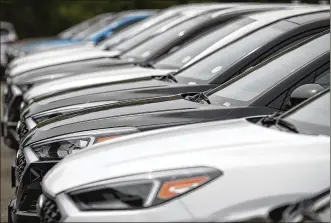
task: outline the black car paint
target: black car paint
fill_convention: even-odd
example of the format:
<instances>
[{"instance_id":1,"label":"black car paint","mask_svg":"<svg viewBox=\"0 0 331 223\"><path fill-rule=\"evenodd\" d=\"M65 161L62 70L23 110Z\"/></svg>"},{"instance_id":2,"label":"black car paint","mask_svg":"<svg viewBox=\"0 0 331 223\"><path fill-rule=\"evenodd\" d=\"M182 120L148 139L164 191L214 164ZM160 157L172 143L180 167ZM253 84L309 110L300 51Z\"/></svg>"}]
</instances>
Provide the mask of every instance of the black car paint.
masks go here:
<instances>
[{"instance_id":1,"label":"black car paint","mask_svg":"<svg viewBox=\"0 0 331 223\"><path fill-rule=\"evenodd\" d=\"M243 117L253 115L260 115L269 114L277 110L261 107L230 107L204 104L188 101L183 99L184 95L175 95L171 96L159 97L154 98L119 102L111 105L95 107L91 109L85 109L75 113L57 117L41 123L37 125L35 129L30 132L22 142L22 146L26 146L32 143L61 134L67 134L75 132L97 129L122 127L125 126L135 127L142 131L147 129L178 125L207 121L225 119L233 117Z\"/></svg>"},{"instance_id":2,"label":"black car paint","mask_svg":"<svg viewBox=\"0 0 331 223\"><path fill-rule=\"evenodd\" d=\"M155 97L168 95L177 94L184 92L198 92L207 90L214 87L219 86L212 84L200 84L190 85L178 83L173 83L154 79L150 77L145 78L140 78L142 80L123 83L117 83L113 85L105 85L103 93L102 91L95 93L85 95L82 97L77 97L73 103L73 98L68 98L63 100L57 101L51 101L40 106L39 102L33 103L27 107L22 114L22 117L29 117L34 114L51 109L55 107L60 107L73 105L75 104L86 103L86 101L94 102L95 101L120 101L134 99Z\"/></svg>"},{"instance_id":3,"label":"black car paint","mask_svg":"<svg viewBox=\"0 0 331 223\"><path fill-rule=\"evenodd\" d=\"M24 111L22 117L26 118L36 113L53 109L68 105L73 105L87 102L93 102L106 100L110 101L115 100L122 100L146 97L150 97L173 94L179 93L204 91L207 87L210 89L229 80L249 67L254 66L274 52L269 50L274 46L280 43L284 44L286 47L286 40L296 35L301 35L307 29L314 30L315 26L327 27L328 21L324 21L313 22L294 29L290 33L285 33L267 44L260 47L249 55L242 58L226 70L222 75L218 75L213 79L206 83L201 82L184 78L180 76L181 69L174 75L178 79L179 83L170 83L169 81L166 87L164 83L156 86L154 80L146 81L135 81L130 89L129 85L118 85L115 83L90 87L84 87L80 89L71 89L71 91L61 92L35 98L34 102L30 104L29 111ZM137 92L136 88L143 88ZM187 84L192 81L196 84ZM47 101L47 105L43 106L46 104L43 100ZM131 94L134 92L140 95ZM315 31L318 32L319 28ZM120 94L119 91L123 91Z\"/></svg>"}]
</instances>

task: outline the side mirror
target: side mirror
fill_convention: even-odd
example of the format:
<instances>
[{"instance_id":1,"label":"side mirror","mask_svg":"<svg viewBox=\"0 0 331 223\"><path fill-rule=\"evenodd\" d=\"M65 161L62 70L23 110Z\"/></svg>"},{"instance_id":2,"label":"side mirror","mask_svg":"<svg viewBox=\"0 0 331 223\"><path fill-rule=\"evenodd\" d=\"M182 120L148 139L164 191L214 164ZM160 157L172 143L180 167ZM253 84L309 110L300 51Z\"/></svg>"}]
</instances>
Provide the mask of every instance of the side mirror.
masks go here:
<instances>
[{"instance_id":1,"label":"side mirror","mask_svg":"<svg viewBox=\"0 0 331 223\"><path fill-rule=\"evenodd\" d=\"M290 97L290 101L291 107L293 107L299 104L309 98L313 96L324 89L321 85L317 84L306 84L297 88L291 93Z\"/></svg>"}]
</instances>

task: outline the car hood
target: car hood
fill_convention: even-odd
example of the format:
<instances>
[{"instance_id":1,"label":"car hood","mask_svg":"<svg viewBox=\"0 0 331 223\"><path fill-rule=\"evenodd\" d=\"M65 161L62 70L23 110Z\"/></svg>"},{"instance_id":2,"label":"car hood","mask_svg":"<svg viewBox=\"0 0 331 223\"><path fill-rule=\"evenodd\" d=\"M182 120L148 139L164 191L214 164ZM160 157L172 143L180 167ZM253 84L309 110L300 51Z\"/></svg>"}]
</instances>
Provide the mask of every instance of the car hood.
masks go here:
<instances>
[{"instance_id":1,"label":"car hood","mask_svg":"<svg viewBox=\"0 0 331 223\"><path fill-rule=\"evenodd\" d=\"M90 73L93 74L98 71L101 72L106 72L115 70L135 67L135 65L130 62L116 59L104 58L105 59L100 59L85 61L74 62L65 64L61 64L27 72L10 78L7 81L8 83L18 85L29 85L32 87L47 82L66 77L81 75Z\"/></svg>"},{"instance_id":2,"label":"car hood","mask_svg":"<svg viewBox=\"0 0 331 223\"><path fill-rule=\"evenodd\" d=\"M72 62L88 60L102 58L106 58L113 57L118 55L118 51L112 51L94 50L90 50L92 51L87 51L83 53L79 52L81 51L71 53L60 57L54 57L46 58L42 60L38 60L30 63L19 64L21 65L11 68L9 72L9 76L13 77L14 76L22 74L22 73L34 70L40 69L45 67L54 66L59 64L63 64Z\"/></svg>"},{"instance_id":3,"label":"car hood","mask_svg":"<svg viewBox=\"0 0 331 223\"><path fill-rule=\"evenodd\" d=\"M83 41L77 40L71 40L73 41L63 42L63 43L47 45L47 44L31 48L28 48L30 49L24 51L24 55L29 55L37 53L46 51L55 50L66 48L70 48L71 47L84 45L89 44L94 44L93 42L84 40Z\"/></svg>"},{"instance_id":4,"label":"car hood","mask_svg":"<svg viewBox=\"0 0 331 223\"><path fill-rule=\"evenodd\" d=\"M46 37L32 38L24 39L15 41L15 42L10 44L10 47L17 48L27 46L31 44L40 42L45 41L58 40L59 38L55 36L53 37Z\"/></svg>"},{"instance_id":5,"label":"car hood","mask_svg":"<svg viewBox=\"0 0 331 223\"><path fill-rule=\"evenodd\" d=\"M42 60L47 58L60 56L64 56L68 53L70 53L78 51L85 51L97 49L93 44L82 43L82 45L76 45L68 47L57 49L47 50L40 52L39 52L14 59L8 66L10 69L21 64L28 63L38 60Z\"/></svg>"},{"instance_id":6,"label":"car hood","mask_svg":"<svg viewBox=\"0 0 331 223\"><path fill-rule=\"evenodd\" d=\"M269 114L276 111L272 109L255 107L230 107L193 102L183 99L184 95L175 95L152 98L132 100L116 102L84 109L68 114L49 119L40 123L25 136L22 140L21 146L27 146L38 141L60 135L96 129L123 127L134 127L142 131L155 128L159 128L207 121L236 118L257 115L262 115Z\"/></svg>"},{"instance_id":7,"label":"car hood","mask_svg":"<svg viewBox=\"0 0 331 223\"><path fill-rule=\"evenodd\" d=\"M85 60L67 63L50 66L22 73L22 74L10 77L7 78L7 83L10 84L22 85L27 84L33 84L33 85L37 84L57 78L63 76L77 74L83 74L108 68L112 68L116 65L125 65L131 67L135 65L126 63L126 61L108 58L99 58L95 59Z\"/></svg>"},{"instance_id":8,"label":"car hood","mask_svg":"<svg viewBox=\"0 0 331 223\"><path fill-rule=\"evenodd\" d=\"M47 46L53 46L65 44L69 44L82 41L83 40L67 39L56 39L54 40L48 40L36 42L30 44L20 49L24 51L34 50L32 49L35 48Z\"/></svg>"},{"instance_id":9,"label":"car hood","mask_svg":"<svg viewBox=\"0 0 331 223\"><path fill-rule=\"evenodd\" d=\"M295 156L297 160L313 158L329 159L329 137L319 136L311 136L289 133L267 128L251 123L244 119L214 122L165 129L135 134L96 145L69 156L64 159L47 173L42 183L44 192L52 196L71 189L94 182L143 173L163 170L202 166L213 167L226 173L251 166L278 164L280 169L282 165L281 161L286 153L289 158ZM312 145L320 150L311 149Z\"/></svg>"},{"instance_id":10,"label":"car hood","mask_svg":"<svg viewBox=\"0 0 331 223\"><path fill-rule=\"evenodd\" d=\"M55 113L57 112L62 113L66 111L71 112L75 110L79 110L84 107L94 106L92 104L105 104L110 102L146 98L157 97L189 92L201 92L217 86L218 85L204 84L197 84L193 85L169 82L157 80L149 77L138 80L130 81L122 83L111 83L104 86L85 88L81 90L76 90L35 101L26 107L21 113L22 117L27 118L43 112L51 112Z\"/></svg>"},{"instance_id":11,"label":"car hood","mask_svg":"<svg viewBox=\"0 0 331 223\"><path fill-rule=\"evenodd\" d=\"M100 71L90 72L83 74L77 75L56 80L47 82L36 86L27 91L24 96L24 100L28 102L28 101L36 99L39 97L44 97L54 95L68 91L77 90L87 86L91 87L105 84L116 83L126 81L132 81L156 75L164 75L168 73L173 72L173 70L168 70L150 69L137 66L125 69L121 66L116 66L110 70L108 69L104 69Z\"/></svg>"}]
</instances>

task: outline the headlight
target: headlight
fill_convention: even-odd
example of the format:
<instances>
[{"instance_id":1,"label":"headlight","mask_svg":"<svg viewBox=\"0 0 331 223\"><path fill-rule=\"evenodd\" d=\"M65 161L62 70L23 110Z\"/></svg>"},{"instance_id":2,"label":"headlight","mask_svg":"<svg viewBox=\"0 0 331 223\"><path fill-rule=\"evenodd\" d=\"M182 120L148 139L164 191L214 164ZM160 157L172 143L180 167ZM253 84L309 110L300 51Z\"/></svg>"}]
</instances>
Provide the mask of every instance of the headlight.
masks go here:
<instances>
[{"instance_id":1,"label":"headlight","mask_svg":"<svg viewBox=\"0 0 331 223\"><path fill-rule=\"evenodd\" d=\"M162 204L194 190L204 185L218 177L222 174L220 171L207 167L195 167L191 168L154 172L110 180L107 182L99 182L80 188L69 191L69 195L79 208L81 210L128 210L146 208Z\"/></svg>"},{"instance_id":2,"label":"headlight","mask_svg":"<svg viewBox=\"0 0 331 223\"><path fill-rule=\"evenodd\" d=\"M131 134L139 131L138 129L129 127L124 127L120 128L115 128L109 129L88 131L71 134L53 138L49 139L33 144L30 146L32 149L41 160L48 160L61 159L70 154L78 151L83 148L87 147L94 144L117 138L123 135Z\"/></svg>"}]
</instances>

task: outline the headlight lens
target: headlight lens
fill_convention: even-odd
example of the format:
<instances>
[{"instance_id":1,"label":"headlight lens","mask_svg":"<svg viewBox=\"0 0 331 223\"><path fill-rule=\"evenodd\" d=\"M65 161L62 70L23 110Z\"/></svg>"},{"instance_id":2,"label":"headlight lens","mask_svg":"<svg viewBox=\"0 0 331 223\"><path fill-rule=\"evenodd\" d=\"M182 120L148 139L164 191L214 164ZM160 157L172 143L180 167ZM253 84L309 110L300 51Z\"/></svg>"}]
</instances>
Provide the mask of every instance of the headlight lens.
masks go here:
<instances>
[{"instance_id":1,"label":"headlight lens","mask_svg":"<svg viewBox=\"0 0 331 223\"><path fill-rule=\"evenodd\" d=\"M120 136L134 133L139 131L138 129L129 127L125 127L121 128L116 128L103 130L99 130L83 132L76 133L55 138L46 140L38 143L33 144L30 146L32 149L41 160L48 160L61 159L70 154L97 143L99 143L120 137Z\"/></svg>"},{"instance_id":2,"label":"headlight lens","mask_svg":"<svg viewBox=\"0 0 331 223\"><path fill-rule=\"evenodd\" d=\"M194 167L192 168L155 172L127 177L107 182L97 183L69 192L69 195L81 210L119 210L138 209L150 207L162 204L192 191L213 180L221 175L221 172L212 168L206 167Z\"/></svg>"},{"instance_id":3,"label":"headlight lens","mask_svg":"<svg viewBox=\"0 0 331 223\"><path fill-rule=\"evenodd\" d=\"M51 159L49 158L55 159L59 159L63 158L68 155L75 152L80 149L87 147L91 141L91 139L89 138L83 138L79 139L75 139L63 141L59 141L43 145L37 146L32 146L32 148L39 158L44 159Z\"/></svg>"}]
</instances>

